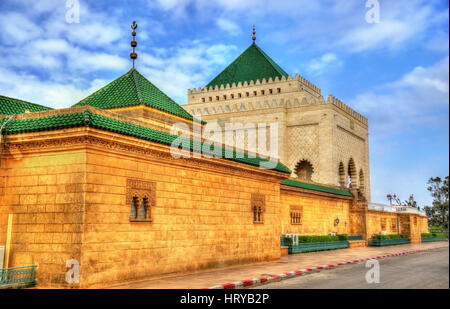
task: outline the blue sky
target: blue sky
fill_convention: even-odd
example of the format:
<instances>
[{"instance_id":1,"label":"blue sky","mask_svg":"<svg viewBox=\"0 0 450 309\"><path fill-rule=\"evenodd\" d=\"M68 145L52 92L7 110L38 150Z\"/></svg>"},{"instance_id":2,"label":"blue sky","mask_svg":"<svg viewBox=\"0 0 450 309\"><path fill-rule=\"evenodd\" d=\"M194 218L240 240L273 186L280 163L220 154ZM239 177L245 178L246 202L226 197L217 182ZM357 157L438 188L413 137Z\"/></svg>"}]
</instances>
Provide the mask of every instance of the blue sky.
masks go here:
<instances>
[{"instance_id":1,"label":"blue sky","mask_svg":"<svg viewBox=\"0 0 450 309\"><path fill-rule=\"evenodd\" d=\"M257 24L257 43L289 74L298 73L321 88L324 97L331 93L367 117L370 124L371 189L373 201L386 203L386 193L397 193L404 201L412 192L421 206L432 203L425 184L430 176L448 176L449 144L449 32L449 14L448 1L432 0L380 0L380 24L366 23L366 0L244 0L168 0L94 1L80 0L80 23L66 23L66 0L42 0L38 1L0 0L0 94L30 101L57 108L68 107L129 70L131 65L129 60L130 24L135 19L138 23L138 51L137 69L180 104L186 104L187 90L203 86L251 44L251 26Z\"/></svg>"}]
</instances>

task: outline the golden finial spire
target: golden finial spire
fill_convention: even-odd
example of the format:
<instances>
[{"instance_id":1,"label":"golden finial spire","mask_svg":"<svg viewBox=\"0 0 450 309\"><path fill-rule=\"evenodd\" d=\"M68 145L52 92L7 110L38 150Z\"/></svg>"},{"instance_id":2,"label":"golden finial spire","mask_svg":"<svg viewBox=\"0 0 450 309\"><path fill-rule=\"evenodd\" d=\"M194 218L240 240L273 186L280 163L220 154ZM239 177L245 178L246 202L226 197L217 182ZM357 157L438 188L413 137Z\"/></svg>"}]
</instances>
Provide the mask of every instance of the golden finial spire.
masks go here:
<instances>
[{"instance_id":1,"label":"golden finial spire","mask_svg":"<svg viewBox=\"0 0 450 309\"><path fill-rule=\"evenodd\" d=\"M256 40L256 36L255 25L253 25L253 35L252 38L254 44Z\"/></svg>"},{"instance_id":2,"label":"golden finial spire","mask_svg":"<svg viewBox=\"0 0 450 309\"><path fill-rule=\"evenodd\" d=\"M135 49L137 45L137 43L135 39L136 35L136 30L138 26L135 20L130 28L134 31L132 33L133 39L131 42L131 46L133 49L131 54L130 52L130 57L132 60L132 67L134 70L135 66L135 60L136 60L138 56L136 52L135 53Z\"/></svg>"}]
</instances>

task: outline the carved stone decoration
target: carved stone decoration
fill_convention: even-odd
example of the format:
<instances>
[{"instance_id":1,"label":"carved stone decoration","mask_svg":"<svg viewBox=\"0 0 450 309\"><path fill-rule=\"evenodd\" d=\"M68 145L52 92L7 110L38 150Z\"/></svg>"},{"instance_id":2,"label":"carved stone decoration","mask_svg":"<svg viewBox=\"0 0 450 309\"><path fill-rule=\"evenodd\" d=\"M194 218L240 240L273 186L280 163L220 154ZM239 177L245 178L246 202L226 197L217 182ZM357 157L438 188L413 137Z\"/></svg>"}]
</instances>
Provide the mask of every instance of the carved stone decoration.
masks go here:
<instances>
[{"instance_id":1,"label":"carved stone decoration","mask_svg":"<svg viewBox=\"0 0 450 309\"><path fill-rule=\"evenodd\" d=\"M261 209L264 213L265 209L265 195L256 193L252 193L251 196L251 208L252 212L255 206L256 207L261 208Z\"/></svg>"},{"instance_id":2,"label":"carved stone decoration","mask_svg":"<svg viewBox=\"0 0 450 309\"><path fill-rule=\"evenodd\" d=\"M140 201L145 198L148 200L148 206L153 207L156 205L156 193L155 195L156 187L156 182L151 182L135 179L127 179L127 188L126 201L127 205L131 205L133 197L138 197Z\"/></svg>"}]
</instances>

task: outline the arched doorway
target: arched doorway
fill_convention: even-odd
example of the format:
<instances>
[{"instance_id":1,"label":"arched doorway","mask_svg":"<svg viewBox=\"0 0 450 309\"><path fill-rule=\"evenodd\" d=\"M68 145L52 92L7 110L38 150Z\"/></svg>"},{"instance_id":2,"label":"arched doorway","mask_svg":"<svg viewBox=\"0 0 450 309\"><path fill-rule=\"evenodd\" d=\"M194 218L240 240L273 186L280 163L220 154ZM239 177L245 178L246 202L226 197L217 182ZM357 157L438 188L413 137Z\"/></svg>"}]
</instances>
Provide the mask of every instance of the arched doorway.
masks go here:
<instances>
[{"instance_id":1,"label":"arched doorway","mask_svg":"<svg viewBox=\"0 0 450 309\"><path fill-rule=\"evenodd\" d=\"M359 176L359 187L361 192L364 193L364 173L362 169L360 169Z\"/></svg>"},{"instance_id":2,"label":"arched doorway","mask_svg":"<svg viewBox=\"0 0 450 309\"><path fill-rule=\"evenodd\" d=\"M353 188L357 186L356 180L357 176L357 173L355 164L353 158L350 158L348 165L347 172L348 172L347 177L348 175L348 186L349 188Z\"/></svg>"},{"instance_id":3,"label":"arched doorway","mask_svg":"<svg viewBox=\"0 0 450 309\"><path fill-rule=\"evenodd\" d=\"M298 179L310 181L312 180L312 175L314 171L314 169L312 165L309 161L305 160L300 160L302 161L298 162L296 166L294 171Z\"/></svg>"},{"instance_id":4,"label":"arched doorway","mask_svg":"<svg viewBox=\"0 0 450 309\"><path fill-rule=\"evenodd\" d=\"M344 163L340 162L339 167L338 174L339 172L339 185L343 187L345 187L346 186L345 171Z\"/></svg>"}]
</instances>

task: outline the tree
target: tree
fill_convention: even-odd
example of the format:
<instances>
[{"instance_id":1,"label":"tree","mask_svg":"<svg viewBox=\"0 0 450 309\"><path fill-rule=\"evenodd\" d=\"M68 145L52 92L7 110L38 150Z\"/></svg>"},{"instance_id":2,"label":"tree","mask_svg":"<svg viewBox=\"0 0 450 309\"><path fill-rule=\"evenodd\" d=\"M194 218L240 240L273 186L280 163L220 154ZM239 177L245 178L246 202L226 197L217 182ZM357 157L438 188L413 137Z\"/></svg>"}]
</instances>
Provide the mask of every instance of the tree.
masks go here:
<instances>
[{"instance_id":1,"label":"tree","mask_svg":"<svg viewBox=\"0 0 450 309\"><path fill-rule=\"evenodd\" d=\"M412 193L407 201L406 199L402 204L400 197L395 194L387 194L387 196L386 196L391 206L392 206L393 202L397 205L402 206L407 206L416 208L420 210L420 208L417 204L417 201L414 200L414 196Z\"/></svg>"},{"instance_id":2,"label":"tree","mask_svg":"<svg viewBox=\"0 0 450 309\"><path fill-rule=\"evenodd\" d=\"M431 177L428 182L428 190L433 198L432 206L426 206L425 209L429 222L430 226L442 228L444 231L448 231L449 225L449 176L446 176L444 180L439 177Z\"/></svg>"},{"instance_id":3,"label":"tree","mask_svg":"<svg viewBox=\"0 0 450 309\"><path fill-rule=\"evenodd\" d=\"M411 194L408 200L405 200L404 205L416 208L420 210L420 208L417 204L417 203L414 199L414 198L413 194Z\"/></svg>"},{"instance_id":4,"label":"tree","mask_svg":"<svg viewBox=\"0 0 450 309\"><path fill-rule=\"evenodd\" d=\"M387 198L390 203L391 206L393 201L394 202L398 205L401 205L402 204L400 198L395 194L387 194Z\"/></svg>"}]
</instances>

